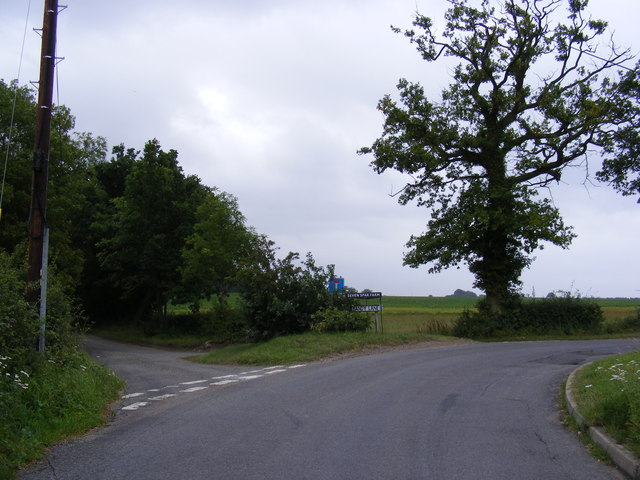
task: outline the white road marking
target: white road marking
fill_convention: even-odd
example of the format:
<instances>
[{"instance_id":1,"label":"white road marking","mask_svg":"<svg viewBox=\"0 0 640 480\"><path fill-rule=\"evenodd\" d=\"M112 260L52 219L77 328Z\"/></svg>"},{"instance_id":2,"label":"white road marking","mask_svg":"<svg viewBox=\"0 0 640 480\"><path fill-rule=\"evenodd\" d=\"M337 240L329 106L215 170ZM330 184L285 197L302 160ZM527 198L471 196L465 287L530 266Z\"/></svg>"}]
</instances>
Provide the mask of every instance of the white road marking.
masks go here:
<instances>
[{"instance_id":1,"label":"white road marking","mask_svg":"<svg viewBox=\"0 0 640 480\"><path fill-rule=\"evenodd\" d=\"M157 401L163 400L176 396L176 394L166 394L158 396L148 398L148 400Z\"/></svg>"},{"instance_id":2,"label":"white road marking","mask_svg":"<svg viewBox=\"0 0 640 480\"><path fill-rule=\"evenodd\" d=\"M151 401L160 401L177 396L180 393L190 393L206 389L212 386L222 386L257 379L266 376L285 372L288 370L300 368L306 366L306 364L298 364L289 366L277 365L254 370L246 371L238 374L234 374L212 377L209 379L201 379L192 381L182 382L177 385L168 385L161 388L148 389L146 392L158 392L168 389L179 389L185 386L193 385L200 385L181 389L174 393L170 393L149 397L141 401L122 407L121 410L133 411L145 406L149 405ZM136 392L122 396L123 399L140 397L146 393ZM201 385L208 382L211 380L218 380L208 385Z\"/></svg>"},{"instance_id":3,"label":"white road marking","mask_svg":"<svg viewBox=\"0 0 640 480\"><path fill-rule=\"evenodd\" d=\"M239 380L251 380L263 377L265 375L243 375L238 377Z\"/></svg>"},{"instance_id":4,"label":"white road marking","mask_svg":"<svg viewBox=\"0 0 640 480\"><path fill-rule=\"evenodd\" d=\"M193 387L178 391L181 393L191 393L196 391L203 390L208 388L208 386L202 386L200 387Z\"/></svg>"},{"instance_id":5,"label":"white road marking","mask_svg":"<svg viewBox=\"0 0 640 480\"><path fill-rule=\"evenodd\" d=\"M286 369L277 369L273 370L267 371L266 370L265 375L270 375L279 373L286 372Z\"/></svg>"},{"instance_id":6,"label":"white road marking","mask_svg":"<svg viewBox=\"0 0 640 480\"><path fill-rule=\"evenodd\" d=\"M122 396L123 399L125 399L137 397L144 395L144 393L133 393L129 394Z\"/></svg>"},{"instance_id":7,"label":"white road marking","mask_svg":"<svg viewBox=\"0 0 640 480\"><path fill-rule=\"evenodd\" d=\"M132 404L131 404L122 408L122 410L136 410L149 404L149 402L137 402Z\"/></svg>"},{"instance_id":8,"label":"white road marking","mask_svg":"<svg viewBox=\"0 0 640 480\"><path fill-rule=\"evenodd\" d=\"M209 384L212 386L218 386L230 384L234 383L238 383L240 381L237 379L231 379L227 380L223 380Z\"/></svg>"}]
</instances>

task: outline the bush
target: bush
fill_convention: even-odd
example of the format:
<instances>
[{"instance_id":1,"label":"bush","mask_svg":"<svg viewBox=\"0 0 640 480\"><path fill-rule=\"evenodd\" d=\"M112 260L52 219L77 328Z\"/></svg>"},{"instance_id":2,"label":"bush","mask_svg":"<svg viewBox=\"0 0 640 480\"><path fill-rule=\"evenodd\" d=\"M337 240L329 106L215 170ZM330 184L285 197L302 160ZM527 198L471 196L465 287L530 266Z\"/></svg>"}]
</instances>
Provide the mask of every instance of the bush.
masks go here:
<instances>
[{"instance_id":1,"label":"bush","mask_svg":"<svg viewBox=\"0 0 640 480\"><path fill-rule=\"evenodd\" d=\"M16 258L0 251L0 352L5 356L16 357L35 347L37 343L39 321L35 314L35 308L27 303L25 299L26 285L23 271L17 264Z\"/></svg>"},{"instance_id":2,"label":"bush","mask_svg":"<svg viewBox=\"0 0 640 480\"><path fill-rule=\"evenodd\" d=\"M44 353L36 352L39 324L36 308L24 300L26 289L24 268L18 254L11 256L0 250L0 479L10 478L19 466L39 457L44 448L70 434L85 431L101 422L105 411L106 402L115 398L118 389L122 387L122 383L103 367L96 364L77 348L79 338L76 331L78 324L78 313L51 271L47 297L46 348Z\"/></svg>"},{"instance_id":3,"label":"bush","mask_svg":"<svg viewBox=\"0 0 640 480\"><path fill-rule=\"evenodd\" d=\"M40 321L38 317L36 307L28 303L24 298L27 286L24 280L26 273L18 254L10 255L0 251L0 351L3 355L18 358L29 355L36 348L39 332ZM55 270L50 268L47 301L46 328L46 349L54 353L74 350L78 343L78 337L77 332L80 326L81 316L79 311L65 292L62 286L56 279Z\"/></svg>"},{"instance_id":4,"label":"bush","mask_svg":"<svg viewBox=\"0 0 640 480\"><path fill-rule=\"evenodd\" d=\"M545 299L538 299L523 304L521 309L519 330L527 333L538 334L562 334L569 335L577 333L596 333L600 330L603 319L602 310L596 301L567 295Z\"/></svg>"},{"instance_id":5,"label":"bush","mask_svg":"<svg viewBox=\"0 0 640 480\"><path fill-rule=\"evenodd\" d=\"M567 293L565 296L540 299L535 299L529 302L524 302L520 299L514 299L508 309L501 314L496 315L489 311L483 299L479 302L477 312L465 311L458 320L454 329L454 335L461 337L480 338L513 336L518 335L569 335L579 333L595 333L600 331L603 319L601 308L595 301L571 296Z\"/></svg>"},{"instance_id":6,"label":"bush","mask_svg":"<svg viewBox=\"0 0 640 480\"><path fill-rule=\"evenodd\" d=\"M640 309L638 309L635 316L630 316L624 319L620 322L617 330L625 332L627 331L632 332L640 331Z\"/></svg>"},{"instance_id":7,"label":"bush","mask_svg":"<svg viewBox=\"0 0 640 480\"><path fill-rule=\"evenodd\" d=\"M290 253L283 259L276 258L274 243L262 237L255 249L253 259L242 268L238 278L247 336L255 340L263 340L279 335L301 333L309 330L313 322L312 315L322 308L330 304L332 296L327 290L328 280L333 275L332 267L324 268L316 266L312 254L307 254L306 260L300 261L298 253Z\"/></svg>"},{"instance_id":8,"label":"bush","mask_svg":"<svg viewBox=\"0 0 640 480\"><path fill-rule=\"evenodd\" d=\"M371 319L370 315L365 314L358 312L354 312L342 310L335 307L330 307L321 309L312 316L314 322L311 328L312 331L319 332L335 332L358 331L362 332L367 330L371 325Z\"/></svg>"}]
</instances>

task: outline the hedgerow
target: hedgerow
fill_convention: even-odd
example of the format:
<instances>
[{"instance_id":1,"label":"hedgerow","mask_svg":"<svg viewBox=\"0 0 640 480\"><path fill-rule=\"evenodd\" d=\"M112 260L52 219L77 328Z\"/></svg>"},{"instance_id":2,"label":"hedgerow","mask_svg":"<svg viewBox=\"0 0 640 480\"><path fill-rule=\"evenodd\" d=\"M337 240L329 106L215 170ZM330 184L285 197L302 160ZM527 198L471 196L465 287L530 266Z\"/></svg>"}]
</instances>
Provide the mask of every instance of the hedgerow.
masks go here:
<instances>
[{"instance_id":1,"label":"hedgerow","mask_svg":"<svg viewBox=\"0 0 640 480\"><path fill-rule=\"evenodd\" d=\"M514 298L504 312L496 314L489 310L484 300L479 301L477 312L466 311L460 316L454 329L454 335L462 337L479 338L501 337L525 335L568 335L582 333L598 333L601 329L603 319L601 307L595 301L565 294L560 296L523 302L522 299Z\"/></svg>"}]
</instances>

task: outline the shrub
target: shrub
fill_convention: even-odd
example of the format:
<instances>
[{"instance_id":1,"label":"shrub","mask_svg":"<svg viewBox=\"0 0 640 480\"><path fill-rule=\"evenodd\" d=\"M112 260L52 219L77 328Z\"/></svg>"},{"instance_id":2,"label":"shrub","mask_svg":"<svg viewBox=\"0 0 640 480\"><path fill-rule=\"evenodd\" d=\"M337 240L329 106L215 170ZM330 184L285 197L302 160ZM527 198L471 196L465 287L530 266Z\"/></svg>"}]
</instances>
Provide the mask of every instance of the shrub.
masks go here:
<instances>
[{"instance_id":1,"label":"shrub","mask_svg":"<svg viewBox=\"0 0 640 480\"><path fill-rule=\"evenodd\" d=\"M514 298L506 311L498 315L491 313L483 300L478 303L478 312L465 311L457 321L454 330L454 335L462 337L481 338L521 335L569 335L577 333L594 333L600 331L603 319L601 308L594 300L584 299L567 294L563 296L540 299L535 299L529 302L524 302L518 298Z\"/></svg>"},{"instance_id":2,"label":"shrub","mask_svg":"<svg viewBox=\"0 0 640 480\"><path fill-rule=\"evenodd\" d=\"M331 295L327 290L328 281L333 272L332 267L324 268L316 266L310 252L304 261L300 261L298 253L290 253L283 259L277 259L273 242L261 237L254 251L254 256L241 270L238 277L241 290L241 302L245 318L247 336L256 340L263 340L279 335L301 333L309 330L312 323L312 315L321 308L330 305Z\"/></svg>"},{"instance_id":3,"label":"shrub","mask_svg":"<svg viewBox=\"0 0 640 480\"><path fill-rule=\"evenodd\" d=\"M366 331L371 325L371 316L360 312L354 312L342 310L335 307L328 307L322 308L312 316L314 322L311 328L312 331L319 332L335 332L358 331Z\"/></svg>"},{"instance_id":4,"label":"shrub","mask_svg":"<svg viewBox=\"0 0 640 480\"><path fill-rule=\"evenodd\" d=\"M630 316L621 321L619 327L620 331L640 331L640 309L638 309L635 316Z\"/></svg>"},{"instance_id":5,"label":"shrub","mask_svg":"<svg viewBox=\"0 0 640 480\"><path fill-rule=\"evenodd\" d=\"M13 357L35 347L38 333L38 320L35 314L35 308L28 304L24 297L26 289L23 272L16 264L16 258L0 251L0 352L6 356Z\"/></svg>"},{"instance_id":6,"label":"shrub","mask_svg":"<svg viewBox=\"0 0 640 480\"><path fill-rule=\"evenodd\" d=\"M44 353L36 353L39 323L35 307L24 300L26 289L24 269L19 254L10 255L0 251L0 478L10 478L19 466L38 457L45 447L69 434L84 431L100 423L104 415L106 402L115 398L117 390L122 386L121 382L103 367L96 364L77 348L78 312L51 271L47 297L46 348Z\"/></svg>"}]
</instances>

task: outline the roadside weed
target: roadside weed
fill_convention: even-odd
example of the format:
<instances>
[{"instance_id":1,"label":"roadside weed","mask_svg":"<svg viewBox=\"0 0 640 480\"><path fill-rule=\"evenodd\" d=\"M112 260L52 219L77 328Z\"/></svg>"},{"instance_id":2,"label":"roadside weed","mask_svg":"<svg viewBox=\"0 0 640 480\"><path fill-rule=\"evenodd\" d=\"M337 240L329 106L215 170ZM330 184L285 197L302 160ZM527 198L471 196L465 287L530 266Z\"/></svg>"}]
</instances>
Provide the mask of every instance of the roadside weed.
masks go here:
<instances>
[{"instance_id":1,"label":"roadside weed","mask_svg":"<svg viewBox=\"0 0 640 480\"><path fill-rule=\"evenodd\" d=\"M579 410L590 424L602 426L618 441L626 445L631 451L640 457L640 351L632 353L605 359L595 362L579 372L576 376L573 392L577 402Z\"/></svg>"}]
</instances>

